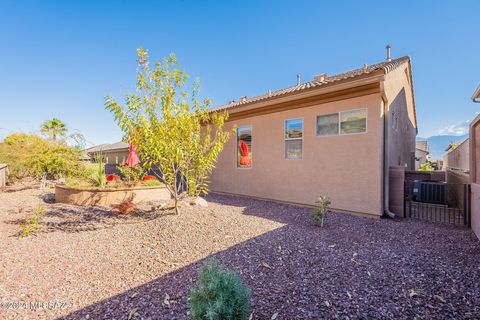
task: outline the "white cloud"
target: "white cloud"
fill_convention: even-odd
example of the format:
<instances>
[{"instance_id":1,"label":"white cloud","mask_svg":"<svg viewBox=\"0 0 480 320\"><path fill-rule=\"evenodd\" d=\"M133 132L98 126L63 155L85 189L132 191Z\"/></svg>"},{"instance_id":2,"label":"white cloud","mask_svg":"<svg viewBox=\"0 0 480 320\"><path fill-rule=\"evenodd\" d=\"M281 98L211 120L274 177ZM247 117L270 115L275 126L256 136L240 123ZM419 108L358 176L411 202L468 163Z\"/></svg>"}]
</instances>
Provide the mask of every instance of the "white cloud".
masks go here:
<instances>
[{"instance_id":1,"label":"white cloud","mask_svg":"<svg viewBox=\"0 0 480 320\"><path fill-rule=\"evenodd\" d=\"M467 133L468 133L469 128L469 124L472 120L468 120L459 124L447 126L439 130L438 129L438 134L441 135L463 135Z\"/></svg>"}]
</instances>

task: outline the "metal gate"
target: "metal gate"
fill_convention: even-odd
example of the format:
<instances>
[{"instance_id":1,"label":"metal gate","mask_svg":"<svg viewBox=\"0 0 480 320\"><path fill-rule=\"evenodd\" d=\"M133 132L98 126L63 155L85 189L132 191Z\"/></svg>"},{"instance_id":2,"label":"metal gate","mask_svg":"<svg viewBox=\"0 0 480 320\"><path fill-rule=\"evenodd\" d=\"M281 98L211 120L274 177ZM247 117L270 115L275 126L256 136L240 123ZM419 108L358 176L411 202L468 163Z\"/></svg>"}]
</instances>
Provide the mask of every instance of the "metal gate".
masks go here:
<instances>
[{"instance_id":1,"label":"metal gate","mask_svg":"<svg viewBox=\"0 0 480 320\"><path fill-rule=\"evenodd\" d=\"M405 191L404 216L410 218L433 222L450 224L462 226L470 226L470 184L459 184L445 183L444 186L434 188L430 186L428 181L425 185L417 186L406 180Z\"/></svg>"}]
</instances>

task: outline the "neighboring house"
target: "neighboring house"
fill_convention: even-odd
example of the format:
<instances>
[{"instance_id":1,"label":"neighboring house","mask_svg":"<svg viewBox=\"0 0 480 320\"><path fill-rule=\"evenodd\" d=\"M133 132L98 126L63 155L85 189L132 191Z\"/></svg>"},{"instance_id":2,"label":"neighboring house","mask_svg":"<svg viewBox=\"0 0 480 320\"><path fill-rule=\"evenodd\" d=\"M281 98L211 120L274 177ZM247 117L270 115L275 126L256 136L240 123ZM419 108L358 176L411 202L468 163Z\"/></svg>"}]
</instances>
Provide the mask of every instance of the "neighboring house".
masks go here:
<instances>
[{"instance_id":1,"label":"neighboring house","mask_svg":"<svg viewBox=\"0 0 480 320\"><path fill-rule=\"evenodd\" d=\"M121 141L116 143L110 144L103 144L96 146L90 148L83 151L90 157L92 161L96 155L101 154L105 157L105 161L107 165L117 165L125 163L128 156L129 150L129 144Z\"/></svg>"},{"instance_id":2,"label":"neighboring house","mask_svg":"<svg viewBox=\"0 0 480 320\"><path fill-rule=\"evenodd\" d=\"M415 154L415 170L418 170L421 165L426 163L429 159L428 141L416 141Z\"/></svg>"},{"instance_id":3,"label":"neighboring house","mask_svg":"<svg viewBox=\"0 0 480 320\"><path fill-rule=\"evenodd\" d=\"M449 145L446 149L446 153L444 157L444 165L445 169L454 170L467 173L469 172L469 140L468 138L463 141L459 143L454 143Z\"/></svg>"},{"instance_id":4,"label":"neighboring house","mask_svg":"<svg viewBox=\"0 0 480 320\"><path fill-rule=\"evenodd\" d=\"M248 196L312 206L320 195L327 195L332 201L332 207L341 211L378 218L392 208L390 186L390 170L399 169L401 173L406 169L413 170L415 166L415 140L417 128L411 61L408 56L367 66L332 76L321 74L311 81L252 98L244 98L214 110L230 112L226 129L235 128L236 135L228 141L211 176L211 190L215 192ZM403 214L403 181L394 192L398 201L397 214Z\"/></svg>"},{"instance_id":5,"label":"neighboring house","mask_svg":"<svg viewBox=\"0 0 480 320\"><path fill-rule=\"evenodd\" d=\"M478 238L480 239L480 114L470 123L469 129L470 141L469 147L470 149L470 171L471 193L471 225ZM480 103L480 85L474 93L472 97L472 102Z\"/></svg>"},{"instance_id":6,"label":"neighboring house","mask_svg":"<svg viewBox=\"0 0 480 320\"><path fill-rule=\"evenodd\" d=\"M435 166L436 164L436 170L445 171L446 169L445 161L443 160L436 160Z\"/></svg>"}]
</instances>

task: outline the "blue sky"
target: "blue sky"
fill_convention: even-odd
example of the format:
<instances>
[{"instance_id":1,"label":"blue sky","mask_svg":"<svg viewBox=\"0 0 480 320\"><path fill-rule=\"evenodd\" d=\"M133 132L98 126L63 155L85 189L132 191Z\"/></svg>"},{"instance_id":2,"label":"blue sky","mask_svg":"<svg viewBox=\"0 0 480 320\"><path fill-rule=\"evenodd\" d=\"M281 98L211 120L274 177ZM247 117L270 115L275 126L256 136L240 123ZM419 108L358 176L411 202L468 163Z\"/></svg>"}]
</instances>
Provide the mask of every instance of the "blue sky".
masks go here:
<instances>
[{"instance_id":1,"label":"blue sky","mask_svg":"<svg viewBox=\"0 0 480 320\"><path fill-rule=\"evenodd\" d=\"M118 141L122 135L103 106L104 97L109 94L121 99L124 94L134 90L135 62L135 48L140 47L150 49L152 59L158 59L172 52L176 54L185 70L193 77L200 77L203 94L212 98L215 106L246 95L250 96L293 85L299 72L305 82L320 73L332 74L384 60L386 43L391 43L393 57L408 55L412 57L419 129L419 136L462 132L467 120L472 119L480 107L471 102L470 97L480 81L480 42L477 37L480 26L480 1L213 1L12 1L0 0L0 138L14 131L35 132L43 120L56 117L64 121L71 131L80 130L90 143L105 143Z\"/></svg>"}]
</instances>

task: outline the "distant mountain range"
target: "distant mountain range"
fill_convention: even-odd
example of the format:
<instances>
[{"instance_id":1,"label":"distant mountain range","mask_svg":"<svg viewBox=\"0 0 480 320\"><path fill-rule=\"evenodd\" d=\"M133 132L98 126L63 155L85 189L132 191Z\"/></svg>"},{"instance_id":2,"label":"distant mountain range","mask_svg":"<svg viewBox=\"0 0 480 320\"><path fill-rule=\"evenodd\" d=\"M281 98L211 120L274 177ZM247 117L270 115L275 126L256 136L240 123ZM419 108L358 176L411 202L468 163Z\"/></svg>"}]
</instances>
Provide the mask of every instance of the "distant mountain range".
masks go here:
<instances>
[{"instance_id":1,"label":"distant mountain range","mask_svg":"<svg viewBox=\"0 0 480 320\"><path fill-rule=\"evenodd\" d=\"M444 154L446 153L445 150L449 144L459 142L461 142L467 138L468 138L468 134L459 136L453 135L438 135L432 136L428 138L417 137L416 141L428 141L430 157L432 160L443 159Z\"/></svg>"}]
</instances>

